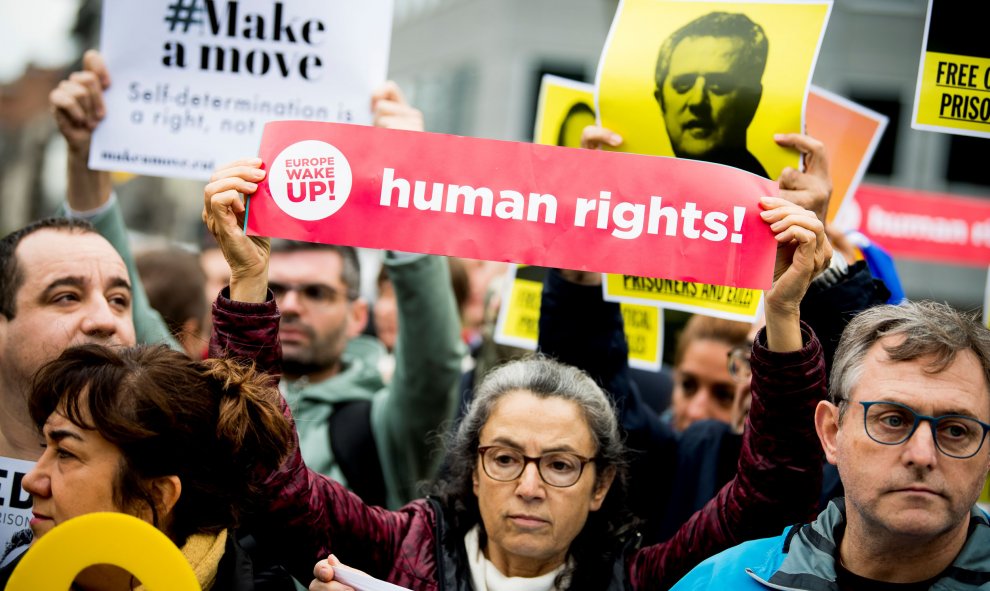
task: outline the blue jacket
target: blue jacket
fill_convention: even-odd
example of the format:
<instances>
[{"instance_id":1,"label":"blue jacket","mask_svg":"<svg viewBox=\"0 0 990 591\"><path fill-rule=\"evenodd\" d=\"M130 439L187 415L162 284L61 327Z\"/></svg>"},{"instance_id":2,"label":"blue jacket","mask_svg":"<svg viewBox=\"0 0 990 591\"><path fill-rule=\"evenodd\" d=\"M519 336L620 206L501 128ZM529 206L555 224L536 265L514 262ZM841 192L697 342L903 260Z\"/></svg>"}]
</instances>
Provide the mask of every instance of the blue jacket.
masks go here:
<instances>
[{"instance_id":1,"label":"blue jacket","mask_svg":"<svg viewBox=\"0 0 990 591\"><path fill-rule=\"evenodd\" d=\"M780 536L747 542L713 556L700 564L674 586L671 591L707 589L724 589L764 591L771 589L799 591L837 591L835 561L838 537L845 527L844 499L834 499L813 523L788 527ZM990 525L984 512L975 507L971 512L969 534L966 542L951 566L931 588L948 591L960 591L990 588Z\"/></svg>"}]
</instances>

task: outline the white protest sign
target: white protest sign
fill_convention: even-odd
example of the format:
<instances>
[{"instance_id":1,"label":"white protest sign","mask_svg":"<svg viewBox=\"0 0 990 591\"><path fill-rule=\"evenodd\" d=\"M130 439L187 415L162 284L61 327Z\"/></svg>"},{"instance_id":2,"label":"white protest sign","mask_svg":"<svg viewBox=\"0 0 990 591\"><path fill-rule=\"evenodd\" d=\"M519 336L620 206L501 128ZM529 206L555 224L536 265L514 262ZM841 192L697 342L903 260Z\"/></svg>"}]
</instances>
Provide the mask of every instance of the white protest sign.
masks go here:
<instances>
[{"instance_id":1,"label":"white protest sign","mask_svg":"<svg viewBox=\"0 0 990 591\"><path fill-rule=\"evenodd\" d=\"M94 133L90 159L91 168L161 176L207 179L215 166L257 153L264 123L275 120L313 120L370 124L370 92L386 78L393 8L391 0L365 0L361 2L313 0L103 0L101 48L112 80L105 96L107 116Z\"/></svg>"},{"instance_id":2,"label":"white protest sign","mask_svg":"<svg viewBox=\"0 0 990 591\"><path fill-rule=\"evenodd\" d=\"M408 589L370 576L364 573L343 565L333 565L334 573L334 579L358 591L409 591Z\"/></svg>"},{"instance_id":3,"label":"white protest sign","mask_svg":"<svg viewBox=\"0 0 990 591\"><path fill-rule=\"evenodd\" d=\"M29 494L24 491L22 485L23 478L34 466L33 462L4 457L0 457L0 569L23 552L32 539L32 533L30 529L30 521L32 517L32 501Z\"/></svg>"}]
</instances>

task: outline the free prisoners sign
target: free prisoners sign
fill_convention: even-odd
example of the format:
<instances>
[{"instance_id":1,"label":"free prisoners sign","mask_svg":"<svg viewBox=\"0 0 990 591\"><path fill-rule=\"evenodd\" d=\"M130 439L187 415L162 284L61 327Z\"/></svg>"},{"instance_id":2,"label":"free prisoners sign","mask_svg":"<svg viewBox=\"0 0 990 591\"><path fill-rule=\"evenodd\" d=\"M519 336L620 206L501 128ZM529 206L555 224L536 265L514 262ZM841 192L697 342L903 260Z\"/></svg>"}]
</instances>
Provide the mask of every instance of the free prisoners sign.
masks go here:
<instances>
[{"instance_id":1,"label":"free prisoners sign","mask_svg":"<svg viewBox=\"0 0 990 591\"><path fill-rule=\"evenodd\" d=\"M390 32L391 1L373 0L357 3L304 0L267 1L255 0L106 0L103 4L102 50L111 76L111 87L106 91L107 117L95 133L90 165L94 168L203 179L218 165L256 152L264 124L270 120L293 119L370 123L369 98L373 87L385 79Z\"/></svg>"},{"instance_id":2,"label":"free prisoners sign","mask_svg":"<svg viewBox=\"0 0 990 591\"><path fill-rule=\"evenodd\" d=\"M689 160L584 150L329 123L277 122L267 125L260 154L270 174L249 201L246 225L249 234L606 272L616 272L765 290L770 285L776 244L769 229L759 216L758 198L778 193L775 182L731 167Z\"/></svg>"}]
</instances>

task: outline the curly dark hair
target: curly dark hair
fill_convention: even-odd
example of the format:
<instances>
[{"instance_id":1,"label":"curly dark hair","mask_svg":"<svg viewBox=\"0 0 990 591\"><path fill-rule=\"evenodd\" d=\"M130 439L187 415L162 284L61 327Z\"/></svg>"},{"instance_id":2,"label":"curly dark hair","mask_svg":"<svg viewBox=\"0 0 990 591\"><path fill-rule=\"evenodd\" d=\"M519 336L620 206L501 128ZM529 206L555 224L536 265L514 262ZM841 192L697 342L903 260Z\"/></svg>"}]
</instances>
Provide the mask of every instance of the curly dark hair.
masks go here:
<instances>
[{"instance_id":1,"label":"curly dark hair","mask_svg":"<svg viewBox=\"0 0 990 591\"><path fill-rule=\"evenodd\" d=\"M237 526L243 512L260 499L262 479L278 467L289 449L293 430L280 408L280 395L268 376L231 360L213 359L195 361L163 345L120 348L89 344L69 348L37 372L29 399L30 416L40 431L52 413L58 412L83 429L94 430L120 450L122 457L113 486L115 504L125 510L144 503L152 510L154 525L166 533L179 547L193 533L215 533ZM152 478L177 475L182 483L181 495L167 519L158 513Z\"/></svg>"}]
</instances>

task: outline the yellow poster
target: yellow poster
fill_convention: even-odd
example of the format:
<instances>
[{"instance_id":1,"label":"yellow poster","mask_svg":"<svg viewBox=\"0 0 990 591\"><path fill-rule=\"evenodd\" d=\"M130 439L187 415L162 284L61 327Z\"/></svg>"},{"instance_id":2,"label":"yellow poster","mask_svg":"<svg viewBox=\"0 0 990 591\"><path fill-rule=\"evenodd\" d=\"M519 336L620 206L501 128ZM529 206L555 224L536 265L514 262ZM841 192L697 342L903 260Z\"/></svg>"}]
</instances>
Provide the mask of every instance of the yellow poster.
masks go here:
<instances>
[{"instance_id":1,"label":"yellow poster","mask_svg":"<svg viewBox=\"0 0 990 591\"><path fill-rule=\"evenodd\" d=\"M831 6L828 0L745 2L666 0L621 0L598 67L596 101L601 125L623 136L622 151L656 155L686 157L734 166L776 180L784 167L799 167L799 153L776 145L772 134L796 132L803 130L803 106Z\"/></svg>"},{"instance_id":2,"label":"yellow poster","mask_svg":"<svg viewBox=\"0 0 990 591\"><path fill-rule=\"evenodd\" d=\"M929 0L926 26L920 61L912 127L917 129L986 138L990 137L990 45L986 40L986 19L977 15L983 13L977 8L986 8L979 3L963 2L957 0Z\"/></svg>"},{"instance_id":3,"label":"yellow poster","mask_svg":"<svg viewBox=\"0 0 990 591\"><path fill-rule=\"evenodd\" d=\"M594 89L592 85L574 81L551 75L544 75L541 82L534 133L534 143L545 145L553 145L579 148L582 130L587 126L596 124L596 117L593 107L594 101Z\"/></svg>"},{"instance_id":4,"label":"yellow poster","mask_svg":"<svg viewBox=\"0 0 990 591\"><path fill-rule=\"evenodd\" d=\"M494 338L497 343L535 351L538 343L540 309L542 290L546 268L513 264L508 273L497 320ZM662 359L663 326L661 310L654 304L640 305L622 303L621 310L624 320L624 328L629 351L629 367L659 372Z\"/></svg>"},{"instance_id":5,"label":"yellow poster","mask_svg":"<svg viewBox=\"0 0 990 591\"><path fill-rule=\"evenodd\" d=\"M613 275L605 275L604 290L605 300L619 302L658 305L667 309L673 309L744 322L753 322L759 314L762 300L762 291L654 278L646 278L629 275Z\"/></svg>"},{"instance_id":6,"label":"yellow poster","mask_svg":"<svg viewBox=\"0 0 990 591\"><path fill-rule=\"evenodd\" d=\"M620 302L626 321L627 342L630 348L630 359L638 359L652 367L659 354L654 352L655 332L644 332L639 327L651 324L659 326L662 319L657 306L752 322L757 314L762 293L757 290L732 290L731 295L726 295L726 288L692 283L674 282L681 287L670 292L655 287L664 284L664 280L618 275L604 275L606 300ZM593 98L593 86L546 74L541 85L534 136L536 143L565 145L579 148L581 129L594 123L594 114L588 106ZM517 277L511 292L504 301L512 302L500 338L506 343L533 349L536 345L536 330L539 314L539 300L532 309L525 306L542 287L542 276L534 283Z\"/></svg>"}]
</instances>

